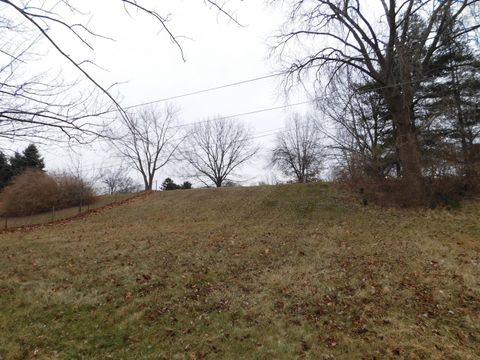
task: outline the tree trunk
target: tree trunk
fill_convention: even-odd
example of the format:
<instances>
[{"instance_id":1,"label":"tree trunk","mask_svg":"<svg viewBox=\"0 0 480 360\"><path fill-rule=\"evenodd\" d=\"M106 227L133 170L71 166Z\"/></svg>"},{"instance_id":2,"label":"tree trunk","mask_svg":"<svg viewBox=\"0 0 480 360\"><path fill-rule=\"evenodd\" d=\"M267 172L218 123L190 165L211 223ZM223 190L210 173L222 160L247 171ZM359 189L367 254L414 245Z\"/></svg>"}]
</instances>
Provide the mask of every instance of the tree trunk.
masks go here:
<instances>
[{"instance_id":1,"label":"tree trunk","mask_svg":"<svg viewBox=\"0 0 480 360\"><path fill-rule=\"evenodd\" d=\"M394 132L395 142L402 170L403 190L405 198L405 205L415 206L416 205L424 205L426 198L426 188L423 180L421 159L416 130L414 123L414 90L411 84L413 80L408 76L401 78L403 85L400 87L384 88L383 94L391 114L394 128ZM404 72L410 75L409 69Z\"/></svg>"},{"instance_id":2,"label":"tree trunk","mask_svg":"<svg viewBox=\"0 0 480 360\"><path fill-rule=\"evenodd\" d=\"M412 205L417 205L424 204L425 200L425 188L423 180L422 171L421 160L416 133L411 117L411 111L402 109L401 111L392 112L392 119L395 125L396 130L395 139L402 168L403 181L407 192L405 201Z\"/></svg>"},{"instance_id":3,"label":"tree trunk","mask_svg":"<svg viewBox=\"0 0 480 360\"><path fill-rule=\"evenodd\" d=\"M149 191L153 189L152 188L153 182L150 180L145 178L144 180L145 190L145 191Z\"/></svg>"}]
</instances>

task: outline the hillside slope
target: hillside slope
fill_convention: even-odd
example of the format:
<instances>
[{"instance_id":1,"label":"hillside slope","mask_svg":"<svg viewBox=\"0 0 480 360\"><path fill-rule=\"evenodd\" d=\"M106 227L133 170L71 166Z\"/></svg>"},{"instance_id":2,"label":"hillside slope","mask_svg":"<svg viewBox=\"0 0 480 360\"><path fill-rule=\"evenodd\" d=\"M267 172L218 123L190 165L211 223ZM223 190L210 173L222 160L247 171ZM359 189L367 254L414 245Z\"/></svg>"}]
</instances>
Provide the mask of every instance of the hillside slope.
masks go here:
<instances>
[{"instance_id":1,"label":"hillside slope","mask_svg":"<svg viewBox=\"0 0 480 360\"><path fill-rule=\"evenodd\" d=\"M157 193L135 203L70 223L31 232L0 235L0 359L293 359L402 359L475 359L480 357L480 203L469 203L457 212L383 209L357 206L346 196L324 184L266 187L194 190Z\"/></svg>"}]
</instances>

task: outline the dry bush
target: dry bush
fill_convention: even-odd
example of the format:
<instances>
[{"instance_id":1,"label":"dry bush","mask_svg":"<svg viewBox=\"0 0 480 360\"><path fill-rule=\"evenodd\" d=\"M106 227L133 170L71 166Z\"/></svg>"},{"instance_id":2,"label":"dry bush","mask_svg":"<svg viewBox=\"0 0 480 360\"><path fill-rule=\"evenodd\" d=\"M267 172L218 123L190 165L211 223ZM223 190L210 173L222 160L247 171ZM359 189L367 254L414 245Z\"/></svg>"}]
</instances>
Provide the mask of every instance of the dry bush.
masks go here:
<instances>
[{"instance_id":1,"label":"dry bush","mask_svg":"<svg viewBox=\"0 0 480 360\"><path fill-rule=\"evenodd\" d=\"M405 182L400 179L389 178L383 179L354 178L343 182L349 189L360 195L361 199L364 205L371 203L386 207L413 207L426 205L425 199L420 199L415 197L410 194L408 186Z\"/></svg>"},{"instance_id":2,"label":"dry bush","mask_svg":"<svg viewBox=\"0 0 480 360\"><path fill-rule=\"evenodd\" d=\"M95 201L95 193L92 187L82 179L78 177L65 174L50 176L42 171L29 169L14 178L10 185L5 188L0 195L1 212L5 215L10 216L24 216L49 211L54 207L58 209L89 204Z\"/></svg>"},{"instance_id":3,"label":"dry bush","mask_svg":"<svg viewBox=\"0 0 480 360\"><path fill-rule=\"evenodd\" d=\"M58 191L58 186L55 180L42 171L28 169L21 174L15 177L12 181L2 192L0 196L1 205L3 214L13 216L29 215L49 210L55 205Z\"/></svg>"},{"instance_id":4,"label":"dry bush","mask_svg":"<svg viewBox=\"0 0 480 360\"><path fill-rule=\"evenodd\" d=\"M470 176L447 176L439 178L430 178L426 180L428 199L428 205L433 208L440 206L444 206L448 208L457 208L460 206L462 199L478 196L480 189L479 187L480 179L477 174Z\"/></svg>"},{"instance_id":5,"label":"dry bush","mask_svg":"<svg viewBox=\"0 0 480 360\"><path fill-rule=\"evenodd\" d=\"M369 179L364 177L343 177L338 178L342 184L355 193L359 195L364 205L371 203L381 206L388 207L429 207L433 208L440 207L455 208L459 207L463 199L477 196L480 191L480 180L478 176L474 177L460 176L443 176L441 177L428 177L424 179L425 183L426 193L425 198L418 198L413 196L407 184L400 178Z\"/></svg>"},{"instance_id":6,"label":"dry bush","mask_svg":"<svg viewBox=\"0 0 480 360\"><path fill-rule=\"evenodd\" d=\"M59 208L63 208L81 205L92 204L95 200L95 192L92 186L83 179L77 176L61 173L63 174L57 174L53 177L58 186L58 190L56 206Z\"/></svg>"}]
</instances>

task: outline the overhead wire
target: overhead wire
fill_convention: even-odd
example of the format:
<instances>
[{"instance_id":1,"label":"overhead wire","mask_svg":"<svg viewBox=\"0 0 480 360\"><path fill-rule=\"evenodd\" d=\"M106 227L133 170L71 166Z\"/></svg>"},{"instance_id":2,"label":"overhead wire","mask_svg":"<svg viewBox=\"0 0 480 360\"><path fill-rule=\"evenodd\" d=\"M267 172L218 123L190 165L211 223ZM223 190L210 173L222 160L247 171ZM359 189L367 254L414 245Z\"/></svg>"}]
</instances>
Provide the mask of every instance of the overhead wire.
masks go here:
<instances>
[{"instance_id":1,"label":"overhead wire","mask_svg":"<svg viewBox=\"0 0 480 360\"><path fill-rule=\"evenodd\" d=\"M262 80L279 76L283 74L282 72L276 72L278 73L273 73L253 78L248 79L226 84L204 89L194 91L168 97L159 99L137 104L131 105L124 108L127 110L134 108L151 105L156 103L165 102L177 99L205 93L223 89Z\"/></svg>"}]
</instances>

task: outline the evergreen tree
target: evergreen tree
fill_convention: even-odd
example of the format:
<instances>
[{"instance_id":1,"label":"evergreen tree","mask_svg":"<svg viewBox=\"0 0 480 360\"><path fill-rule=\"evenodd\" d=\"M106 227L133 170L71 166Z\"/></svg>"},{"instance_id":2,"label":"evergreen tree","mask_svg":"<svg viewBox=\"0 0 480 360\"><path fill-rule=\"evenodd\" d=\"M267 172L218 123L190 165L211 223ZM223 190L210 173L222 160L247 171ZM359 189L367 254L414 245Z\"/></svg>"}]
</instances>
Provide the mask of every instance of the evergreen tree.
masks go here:
<instances>
[{"instance_id":1,"label":"evergreen tree","mask_svg":"<svg viewBox=\"0 0 480 360\"><path fill-rule=\"evenodd\" d=\"M17 175L23 172L26 168L31 168L39 170L43 170L45 166L44 161L39 152L37 148L34 144L30 144L22 153L15 152L14 156L10 160L10 166L14 175Z\"/></svg>"},{"instance_id":2,"label":"evergreen tree","mask_svg":"<svg viewBox=\"0 0 480 360\"><path fill-rule=\"evenodd\" d=\"M0 151L0 189L3 189L10 181L13 175L13 173L7 157L4 153Z\"/></svg>"},{"instance_id":3,"label":"evergreen tree","mask_svg":"<svg viewBox=\"0 0 480 360\"><path fill-rule=\"evenodd\" d=\"M33 144L31 144L23 151L23 155L25 159L26 167L40 169L38 170L43 170L45 166L44 161L45 160L41 157L37 147Z\"/></svg>"},{"instance_id":4,"label":"evergreen tree","mask_svg":"<svg viewBox=\"0 0 480 360\"><path fill-rule=\"evenodd\" d=\"M181 185L181 189L192 189L192 183L188 181L186 181Z\"/></svg>"},{"instance_id":5,"label":"evergreen tree","mask_svg":"<svg viewBox=\"0 0 480 360\"><path fill-rule=\"evenodd\" d=\"M9 159L11 169L13 174L17 175L23 171L26 167L25 163L25 159L21 153L17 152L15 152L13 156Z\"/></svg>"},{"instance_id":6,"label":"evergreen tree","mask_svg":"<svg viewBox=\"0 0 480 360\"><path fill-rule=\"evenodd\" d=\"M181 185L177 184L170 178L166 178L162 184L161 187L161 189L165 191L172 190L186 189L190 189L192 188L192 184L188 181L186 181Z\"/></svg>"},{"instance_id":7,"label":"evergreen tree","mask_svg":"<svg viewBox=\"0 0 480 360\"><path fill-rule=\"evenodd\" d=\"M469 45L466 39L457 38L451 39L446 32L444 41L450 44L435 58L431 68L430 79L421 89L422 99L419 99L419 108L419 118L423 118L423 123L430 126L423 126L423 140L426 150L423 154L429 154L434 162L442 162L448 164L460 165L460 173L464 175L475 176L475 165L480 159L476 158L476 144L480 138L480 77L477 73L480 69L480 57Z\"/></svg>"},{"instance_id":8,"label":"evergreen tree","mask_svg":"<svg viewBox=\"0 0 480 360\"><path fill-rule=\"evenodd\" d=\"M176 190L181 188L182 187L178 185L170 178L166 178L162 184L161 189L165 191L172 190Z\"/></svg>"}]
</instances>

